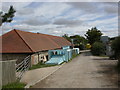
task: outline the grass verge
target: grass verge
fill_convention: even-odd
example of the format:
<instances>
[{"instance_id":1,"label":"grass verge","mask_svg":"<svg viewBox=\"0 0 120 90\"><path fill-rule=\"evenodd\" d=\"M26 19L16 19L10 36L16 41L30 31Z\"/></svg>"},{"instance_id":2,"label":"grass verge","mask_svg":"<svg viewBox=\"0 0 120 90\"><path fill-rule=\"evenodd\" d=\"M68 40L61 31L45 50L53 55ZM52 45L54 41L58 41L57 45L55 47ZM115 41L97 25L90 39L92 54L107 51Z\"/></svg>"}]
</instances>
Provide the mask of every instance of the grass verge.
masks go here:
<instances>
[{"instance_id":1,"label":"grass verge","mask_svg":"<svg viewBox=\"0 0 120 90\"><path fill-rule=\"evenodd\" d=\"M41 62L37 64L32 66L32 67L28 69L31 70L39 68L48 67L55 66L57 65L51 65L45 64Z\"/></svg>"},{"instance_id":2,"label":"grass verge","mask_svg":"<svg viewBox=\"0 0 120 90\"><path fill-rule=\"evenodd\" d=\"M79 56L81 54L74 54L70 60L68 62L72 61L75 57Z\"/></svg>"},{"instance_id":3,"label":"grass verge","mask_svg":"<svg viewBox=\"0 0 120 90\"><path fill-rule=\"evenodd\" d=\"M10 89L11 87L11 90L14 89L12 90L17 90L19 88L23 88L23 90L26 84L18 82L17 80L16 82L10 83L6 85L4 85L2 86L2 90Z\"/></svg>"},{"instance_id":4,"label":"grass verge","mask_svg":"<svg viewBox=\"0 0 120 90\"><path fill-rule=\"evenodd\" d=\"M58 66L56 64L54 65L45 64L41 62L37 64L32 66L32 67L28 69L31 70L39 68L49 67L54 66ZM74 58L78 56L80 54L75 55L77 54L73 55L71 59L68 61L70 61ZM61 66L64 62L60 64Z\"/></svg>"}]
</instances>

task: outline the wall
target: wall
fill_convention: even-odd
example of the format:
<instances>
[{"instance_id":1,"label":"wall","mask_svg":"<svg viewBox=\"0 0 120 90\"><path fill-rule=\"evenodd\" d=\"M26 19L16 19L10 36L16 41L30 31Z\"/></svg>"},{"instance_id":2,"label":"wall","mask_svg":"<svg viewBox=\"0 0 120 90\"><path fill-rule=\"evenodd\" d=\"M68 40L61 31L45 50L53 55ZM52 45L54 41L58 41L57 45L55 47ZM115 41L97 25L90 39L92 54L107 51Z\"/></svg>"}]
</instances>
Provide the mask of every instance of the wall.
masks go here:
<instances>
[{"instance_id":1,"label":"wall","mask_svg":"<svg viewBox=\"0 0 120 90\"><path fill-rule=\"evenodd\" d=\"M23 59L29 55L30 54L25 53L25 54L20 53L18 54L10 53L12 54L6 53L4 54L2 54L2 61L10 60L14 60L17 59L17 62L15 63L20 63Z\"/></svg>"},{"instance_id":2,"label":"wall","mask_svg":"<svg viewBox=\"0 0 120 90\"><path fill-rule=\"evenodd\" d=\"M17 59L16 63L18 64L19 63L26 57L31 54L26 53L22 54L24 53L17 53L19 54L12 53L8 54L10 53L4 53L6 54L2 54L2 59L0 58L2 61L12 60ZM41 52L35 53L31 55L31 65L36 64L41 61L45 62L47 59L46 57L48 56L48 51L45 51Z\"/></svg>"},{"instance_id":3,"label":"wall","mask_svg":"<svg viewBox=\"0 0 120 90\"><path fill-rule=\"evenodd\" d=\"M48 51L43 51L45 52L39 52L31 55L31 65L33 65L37 64L42 61L44 62L48 60L47 58L48 54Z\"/></svg>"},{"instance_id":4,"label":"wall","mask_svg":"<svg viewBox=\"0 0 120 90\"><path fill-rule=\"evenodd\" d=\"M2 85L5 85L9 83L17 81L16 80L16 75L15 70L16 72L15 66L16 60L12 60L8 61L0 61L0 65L2 65Z\"/></svg>"}]
</instances>

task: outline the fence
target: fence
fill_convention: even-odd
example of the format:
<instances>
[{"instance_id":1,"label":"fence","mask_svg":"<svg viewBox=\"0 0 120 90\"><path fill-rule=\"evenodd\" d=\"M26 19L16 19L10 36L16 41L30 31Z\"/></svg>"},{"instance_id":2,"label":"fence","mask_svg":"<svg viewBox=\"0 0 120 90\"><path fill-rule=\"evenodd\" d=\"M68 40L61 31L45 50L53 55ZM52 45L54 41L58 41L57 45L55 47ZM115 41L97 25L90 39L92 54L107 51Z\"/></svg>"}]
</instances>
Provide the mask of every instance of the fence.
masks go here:
<instances>
[{"instance_id":1,"label":"fence","mask_svg":"<svg viewBox=\"0 0 120 90\"><path fill-rule=\"evenodd\" d=\"M29 69L31 65L31 56L30 55L28 56L20 63L16 65L16 76L17 80L20 80L23 75L25 71Z\"/></svg>"},{"instance_id":2,"label":"fence","mask_svg":"<svg viewBox=\"0 0 120 90\"><path fill-rule=\"evenodd\" d=\"M6 85L7 84L15 81L16 79L15 70L15 66L16 60L11 60L7 61L0 61L0 65L2 65L2 85Z\"/></svg>"}]
</instances>

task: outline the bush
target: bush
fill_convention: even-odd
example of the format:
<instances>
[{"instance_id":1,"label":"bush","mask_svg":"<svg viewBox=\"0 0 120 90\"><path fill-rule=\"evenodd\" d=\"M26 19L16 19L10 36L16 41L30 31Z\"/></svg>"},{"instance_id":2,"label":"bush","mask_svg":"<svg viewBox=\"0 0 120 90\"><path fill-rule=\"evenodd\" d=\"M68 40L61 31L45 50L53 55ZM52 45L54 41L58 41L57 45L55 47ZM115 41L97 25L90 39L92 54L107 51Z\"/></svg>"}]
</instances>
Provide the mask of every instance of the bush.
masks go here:
<instances>
[{"instance_id":1,"label":"bush","mask_svg":"<svg viewBox=\"0 0 120 90\"><path fill-rule=\"evenodd\" d=\"M80 44L79 47L80 50L84 50L85 48L86 47L82 44Z\"/></svg>"},{"instance_id":2,"label":"bush","mask_svg":"<svg viewBox=\"0 0 120 90\"><path fill-rule=\"evenodd\" d=\"M115 59L118 59L118 63L117 67L119 74L120 72L120 36L118 37L113 41L112 46L112 50L114 51L114 55L113 55Z\"/></svg>"},{"instance_id":3,"label":"bush","mask_svg":"<svg viewBox=\"0 0 120 90\"><path fill-rule=\"evenodd\" d=\"M116 38L112 43L112 49L114 52L115 59L119 59L120 57L120 36Z\"/></svg>"},{"instance_id":4,"label":"bush","mask_svg":"<svg viewBox=\"0 0 120 90\"><path fill-rule=\"evenodd\" d=\"M105 47L103 43L99 42L95 42L92 46L91 50L92 54L97 56L105 54Z\"/></svg>"},{"instance_id":5,"label":"bush","mask_svg":"<svg viewBox=\"0 0 120 90\"><path fill-rule=\"evenodd\" d=\"M119 59L117 66L118 73L120 73L120 61Z\"/></svg>"}]
</instances>

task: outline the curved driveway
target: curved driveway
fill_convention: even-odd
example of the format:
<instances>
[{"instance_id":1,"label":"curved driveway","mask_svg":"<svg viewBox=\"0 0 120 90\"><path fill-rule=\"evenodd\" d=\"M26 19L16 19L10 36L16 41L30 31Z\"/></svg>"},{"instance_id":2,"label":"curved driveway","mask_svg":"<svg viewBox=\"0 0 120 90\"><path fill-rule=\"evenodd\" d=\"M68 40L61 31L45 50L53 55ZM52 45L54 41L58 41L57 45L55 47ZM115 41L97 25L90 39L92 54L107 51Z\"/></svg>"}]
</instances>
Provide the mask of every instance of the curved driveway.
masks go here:
<instances>
[{"instance_id":1,"label":"curved driveway","mask_svg":"<svg viewBox=\"0 0 120 90\"><path fill-rule=\"evenodd\" d=\"M32 87L33 88L114 88L118 86L116 86L112 83L107 80L104 74L105 73L98 73L103 69L100 67L100 63L108 62L110 60L106 61L108 60L100 60L101 58L103 59L102 57L98 57L92 56L89 52L85 52L81 54L75 58L71 61L63 65L63 67L58 70L54 73L45 79L41 81ZM112 60L111 61L112 63Z\"/></svg>"}]
</instances>

